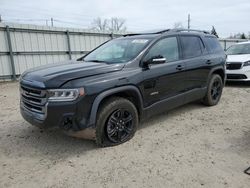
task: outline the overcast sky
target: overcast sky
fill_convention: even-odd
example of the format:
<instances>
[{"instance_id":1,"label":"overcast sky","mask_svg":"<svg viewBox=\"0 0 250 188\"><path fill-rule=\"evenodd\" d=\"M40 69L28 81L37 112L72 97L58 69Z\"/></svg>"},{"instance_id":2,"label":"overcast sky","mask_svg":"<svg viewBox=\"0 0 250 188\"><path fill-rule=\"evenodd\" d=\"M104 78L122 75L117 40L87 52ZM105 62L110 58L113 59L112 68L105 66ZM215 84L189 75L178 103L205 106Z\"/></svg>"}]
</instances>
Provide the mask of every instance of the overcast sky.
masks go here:
<instances>
[{"instance_id":1,"label":"overcast sky","mask_svg":"<svg viewBox=\"0 0 250 188\"><path fill-rule=\"evenodd\" d=\"M187 15L191 13L191 28L194 29L211 30L212 25L214 25L220 37L226 37L232 34L240 32L248 33L250 30L250 0L225 0L221 1L217 0L209 0L205 1L197 0L177 0L173 1L153 0L67 0L0 0L0 12L3 20L21 23L46 24L46 19L50 19L52 17L59 22L55 22L55 26L80 27L86 28L90 26L93 19L99 17L103 18L118 17L126 19L126 26L129 31L138 31L167 28L172 28L175 22L182 22L183 26L187 28ZM61 23L58 21L62 21L66 23Z\"/></svg>"}]
</instances>

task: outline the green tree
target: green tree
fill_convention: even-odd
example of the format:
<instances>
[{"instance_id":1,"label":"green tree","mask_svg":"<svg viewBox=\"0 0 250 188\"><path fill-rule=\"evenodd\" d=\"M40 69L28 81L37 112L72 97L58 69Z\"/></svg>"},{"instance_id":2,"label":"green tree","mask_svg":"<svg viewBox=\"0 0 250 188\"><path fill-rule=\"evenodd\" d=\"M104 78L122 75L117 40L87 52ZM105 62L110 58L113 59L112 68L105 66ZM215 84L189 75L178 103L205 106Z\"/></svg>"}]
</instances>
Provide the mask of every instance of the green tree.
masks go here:
<instances>
[{"instance_id":1,"label":"green tree","mask_svg":"<svg viewBox=\"0 0 250 188\"><path fill-rule=\"evenodd\" d=\"M211 34L215 35L218 39L219 37L216 31L214 26L212 26Z\"/></svg>"},{"instance_id":2,"label":"green tree","mask_svg":"<svg viewBox=\"0 0 250 188\"><path fill-rule=\"evenodd\" d=\"M242 39L246 39L246 37L244 33L242 33L240 38Z\"/></svg>"}]
</instances>

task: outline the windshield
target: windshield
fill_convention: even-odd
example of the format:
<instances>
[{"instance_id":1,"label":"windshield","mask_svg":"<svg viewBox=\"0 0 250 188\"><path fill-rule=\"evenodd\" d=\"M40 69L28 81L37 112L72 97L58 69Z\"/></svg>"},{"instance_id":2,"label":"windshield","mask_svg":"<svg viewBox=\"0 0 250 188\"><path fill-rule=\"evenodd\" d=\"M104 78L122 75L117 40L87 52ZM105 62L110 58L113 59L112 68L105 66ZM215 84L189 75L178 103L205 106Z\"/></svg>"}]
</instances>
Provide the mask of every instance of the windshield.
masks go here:
<instances>
[{"instance_id":1,"label":"windshield","mask_svg":"<svg viewBox=\"0 0 250 188\"><path fill-rule=\"evenodd\" d=\"M231 55L246 54L250 54L250 43L246 44L240 44L234 45L228 48L226 52L227 55Z\"/></svg>"},{"instance_id":2,"label":"windshield","mask_svg":"<svg viewBox=\"0 0 250 188\"><path fill-rule=\"evenodd\" d=\"M145 47L149 42L150 39L146 39L122 38L123 39L118 39L112 40L104 44L86 56L84 57L84 61L104 62L107 63L124 63L129 61L135 58Z\"/></svg>"}]
</instances>

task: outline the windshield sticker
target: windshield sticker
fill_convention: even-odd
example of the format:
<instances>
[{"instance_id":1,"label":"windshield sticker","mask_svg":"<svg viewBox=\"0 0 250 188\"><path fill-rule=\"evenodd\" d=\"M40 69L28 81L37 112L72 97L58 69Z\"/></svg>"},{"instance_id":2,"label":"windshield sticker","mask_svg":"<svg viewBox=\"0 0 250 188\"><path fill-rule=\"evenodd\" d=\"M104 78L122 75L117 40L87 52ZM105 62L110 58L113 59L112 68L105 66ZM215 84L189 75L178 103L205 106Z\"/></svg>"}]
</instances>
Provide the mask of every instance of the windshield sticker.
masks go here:
<instances>
[{"instance_id":1,"label":"windshield sticker","mask_svg":"<svg viewBox=\"0 0 250 188\"><path fill-rule=\"evenodd\" d=\"M131 42L133 43L138 43L143 44L149 41L145 39L136 39Z\"/></svg>"}]
</instances>

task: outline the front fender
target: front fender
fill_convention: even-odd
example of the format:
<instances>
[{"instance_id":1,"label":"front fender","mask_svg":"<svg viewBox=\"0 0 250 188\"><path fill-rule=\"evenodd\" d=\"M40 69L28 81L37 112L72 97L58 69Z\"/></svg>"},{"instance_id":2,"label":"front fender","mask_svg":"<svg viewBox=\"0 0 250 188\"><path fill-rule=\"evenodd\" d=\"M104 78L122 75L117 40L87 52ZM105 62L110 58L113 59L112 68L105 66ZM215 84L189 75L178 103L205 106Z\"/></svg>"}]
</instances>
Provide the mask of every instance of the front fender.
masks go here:
<instances>
[{"instance_id":1,"label":"front fender","mask_svg":"<svg viewBox=\"0 0 250 188\"><path fill-rule=\"evenodd\" d=\"M88 127L94 127L96 122L97 115L99 106L103 99L112 95L123 92L129 92L129 91L134 93L138 97L136 98L140 100L136 102L140 103L139 104L139 111L142 112L143 110L143 101L141 93L137 87L132 85L128 85L130 86L123 86L111 89L103 92L98 95L95 99L92 106L90 115L88 125Z\"/></svg>"}]
</instances>

